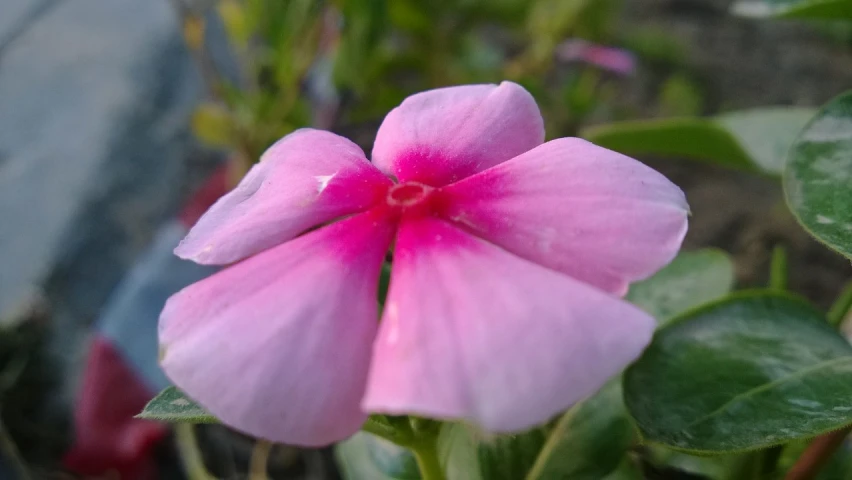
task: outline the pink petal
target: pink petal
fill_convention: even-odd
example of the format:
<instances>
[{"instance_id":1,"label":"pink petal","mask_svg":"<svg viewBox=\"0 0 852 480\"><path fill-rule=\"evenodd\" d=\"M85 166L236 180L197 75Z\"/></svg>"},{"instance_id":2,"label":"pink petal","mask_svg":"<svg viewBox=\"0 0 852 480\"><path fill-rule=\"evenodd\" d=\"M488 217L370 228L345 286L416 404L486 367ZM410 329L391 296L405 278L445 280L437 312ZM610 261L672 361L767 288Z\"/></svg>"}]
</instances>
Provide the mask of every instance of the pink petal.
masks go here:
<instances>
[{"instance_id":1,"label":"pink petal","mask_svg":"<svg viewBox=\"0 0 852 480\"><path fill-rule=\"evenodd\" d=\"M391 182L370 164L359 147L345 138L319 130L301 129L281 139L266 151L258 164L254 166L235 189L217 201L200 219L174 252L179 256L203 264L227 264L247 257L288 240L308 229L341 216L366 210L383 197Z\"/></svg>"},{"instance_id":2,"label":"pink petal","mask_svg":"<svg viewBox=\"0 0 852 480\"><path fill-rule=\"evenodd\" d=\"M578 38L565 40L555 48L556 57L563 61L582 61L621 75L632 75L636 69L636 57L627 50L599 45Z\"/></svg>"},{"instance_id":3,"label":"pink petal","mask_svg":"<svg viewBox=\"0 0 852 480\"><path fill-rule=\"evenodd\" d=\"M518 255L613 293L624 295L630 282L645 278L672 260L679 249L687 229L688 206L682 191L659 173L636 160L576 138L563 138L551 141L514 159L443 189L441 193L441 214L469 231Z\"/></svg>"},{"instance_id":4,"label":"pink petal","mask_svg":"<svg viewBox=\"0 0 852 480\"><path fill-rule=\"evenodd\" d=\"M377 326L377 285L380 266L392 238L395 224L371 211L314 231L244 261L186 288L170 298L160 318L159 335L164 355L160 363L170 380L226 424L254 436L278 442L311 446L327 445L356 433L366 417L359 407L365 388L371 349Z\"/></svg>"},{"instance_id":5,"label":"pink petal","mask_svg":"<svg viewBox=\"0 0 852 480\"><path fill-rule=\"evenodd\" d=\"M640 309L564 275L522 259L484 241L471 236L441 220L427 217L417 221L404 220L398 237L389 296L374 349L373 363L363 407L370 411L394 414L410 413L433 417L466 419L494 432L518 431L540 423L599 389L610 378L635 359L649 342L656 323Z\"/></svg>"},{"instance_id":6,"label":"pink petal","mask_svg":"<svg viewBox=\"0 0 852 480\"><path fill-rule=\"evenodd\" d=\"M515 83L504 82L499 85L474 85L436 89L412 95L387 115L378 132L372 154L373 161L380 169L404 182L415 181L434 186L443 186L507 160L541 144L544 139L543 121L535 101L527 91Z\"/></svg>"}]
</instances>

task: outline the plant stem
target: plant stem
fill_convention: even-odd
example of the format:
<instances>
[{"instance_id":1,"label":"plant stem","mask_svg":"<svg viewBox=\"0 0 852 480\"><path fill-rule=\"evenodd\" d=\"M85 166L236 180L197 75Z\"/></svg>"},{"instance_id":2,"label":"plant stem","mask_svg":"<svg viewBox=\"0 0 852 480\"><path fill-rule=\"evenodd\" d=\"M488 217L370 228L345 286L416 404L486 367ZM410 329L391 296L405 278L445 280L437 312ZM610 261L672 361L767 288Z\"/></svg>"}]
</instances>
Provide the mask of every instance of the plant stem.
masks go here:
<instances>
[{"instance_id":1,"label":"plant stem","mask_svg":"<svg viewBox=\"0 0 852 480\"><path fill-rule=\"evenodd\" d=\"M183 464L186 475L189 480L216 480L206 469L202 456L195 437L192 424L185 424L176 424L174 427L179 454Z\"/></svg>"},{"instance_id":2,"label":"plant stem","mask_svg":"<svg viewBox=\"0 0 852 480\"><path fill-rule=\"evenodd\" d=\"M268 480L267 470L268 458L273 445L272 443L262 440L257 440L252 450L250 461L249 480Z\"/></svg>"},{"instance_id":3,"label":"plant stem","mask_svg":"<svg viewBox=\"0 0 852 480\"><path fill-rule=\"evenodd\" d=\"M429 439L425 439L414 446L410 447L415 457L421 476L421 480L445 480L445 476L438 457L435 438L434 437Z\"/></svg>"},{"instance_id":4,"label":"plant stem","mask_svg":"<svg viewBox=\"0 0 852 480\"><path fill-rule=\"evenodd\" d=\"M821 469L827 463L849 434L852 426L850 426L815 438L798 459L791 469L787 473L784 480L810 480L815 478Z\"/></svg>"},{"instance_id":5,"label":"plant stem","mask_svg":"<svg viewBox=\"0 0 852 480\"><path fill-rule=\"evenodd\" d=\"M827 317L829 324L835 327L839 327L852 307L852 282L849 282L841 292L828 312Z\"/></svg>"},{"instance_id":6,"label":"plant stem","mask_svg":"<svg viewBox=\"0 0 852 480\"><path fill-rule=\"evenodd\" d=\"M786 249L782 246L778 245L773 248L771 259L769 284L769 288L773 290L782 291L786 290L788 278L788 265Z\"/></svg>"},{"instance_id":7,"label":"plant stem","mask_svg":"<svg viewBox=\"0 0 852 480\"><path fill-rule=\"evenodd\" d=\"M547 464L551 459L551 455L555 452L564 434L571 424L580 404L578 403L563 414L549 434L547 439L540 451L533 465L526 476L526 480L536 480L542 477Z\"/></svg>"}]
</instances>

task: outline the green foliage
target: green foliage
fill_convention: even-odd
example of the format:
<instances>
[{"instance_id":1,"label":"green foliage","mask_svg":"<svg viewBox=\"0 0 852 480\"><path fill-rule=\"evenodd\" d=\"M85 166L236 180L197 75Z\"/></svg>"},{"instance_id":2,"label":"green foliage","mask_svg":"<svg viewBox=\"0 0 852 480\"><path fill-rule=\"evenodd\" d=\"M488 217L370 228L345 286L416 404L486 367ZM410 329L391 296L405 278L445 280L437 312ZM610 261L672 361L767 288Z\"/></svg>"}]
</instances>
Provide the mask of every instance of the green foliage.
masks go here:
<instances>
[{"instance_id":1,"label":"green foliage","mask_svg":"<svg viewBox=\"0 0 852 480\"><path fill-rule=\"evenodd\" d=\"M594 396L574 406L551 425L534 429L517 435L489 435L463 424L447 424L441 432L438 444L443 463L450 479L491 480L598 480L618 470L634 438L635 431L624 411L620 382L612 381Z\"/></svg>"},{"instance_id":2,"label":"green foliage","mask_svg":"<svg viewBox=\"0 0 852 480\"><path fill-rule=\"evenodd\" d=\"M624 380L626 406L646 440L681 450L709 454L752 450L821 434L852 423L852 408L848 405L852 394L852 346L827 323L822 314L800 300L777 293L748 293L736 295L685 314L659 331L639 361L627 370Z\"/></svg>"},{"instance_id":3,"label":"green foliage","mask_svg":"<svg viewBox=\"0 0 852 480\"><path fill-rule=\"evenodd\" d=\"M823 20L852 20L852 1L848 0L739 0L732 6L731 11L735 14L755 18L765 18L769 17L782 18L793 18Z\"/></svg>"},{"instance_id":4,"label":"green foliage","mask_svg":"<svg viewBox=\"0 0 852 480\"><path fill-rule=\"evenodd\" d=\"M794 143L790 151L784 176L784 188L788 205L801 224L813 235L825 244L852 259L852 92L847 92L830 102L804 129Z\"/></svg>"},{"instance_id":5,"label":"green foliage","mask_svg":"<svg viewBox=\"0 0 852 480\"><path fill-rule=\"evenodd\" d=\"M680 118L628 121L590 127L580 133L583 137L599 145L630 155L653 155L689 159L732 168L775 175L780 175L786 153L793 141L794 136L807 122L814 112L810 109L777 107L750 110L723 114L713 118Z\"/></svg>"},{"instance_id":6,"label":"green foliage","mask_svg":"<svg viewBox=\"0 0 852 480\"><path fill-rule=\"evenodd\" d=\"M813 480L848 480L852 471L852 447L847 440L828 460ZM779 460L779 470L785 471L793 466L810 442L801 440L792 442L786 446Z\"/></svg>"},{"instance_id":7,"label":"green foliage","mask_svg":"<svg viewBox=\"0 0 852 480\"><path fill-rule=\"evenodd\" d=\"M136 417L139 418L174 423L188 423L200 424L220 423L217 419L206 411L193 400L186 396L183 392L172 386L167 388L162 391L146 405L142 412Z\"/></svg>"},{"instance_id":8,"label":"green foliage","mask_svg":"<svg viewBox=\"0 0 852 480\"><path fill-rule=\"evenodd\" d=\"M522 479L533 464L546 440L547 433L545 428L539 428L516 435L493 435L480 432L474 427L463 424L445 424L438 439L438 447L444 468L450 480L503 480Z\"/></svg>"},{"instance_id":9,"label":"green foliage","mask_svg":"<svg viewBox=\"0 0 852 480\"><path fill-rule=\"evenodd\" d=\"M626 298L655 317L662 324L688 310L722 297L731 291L734 281L734 266L728 255L721 251L712 249L707 249L691 252L682 252L667 266L648 279L632 284Z\"/></svg>"},{"instance_id":10,"label":"green foliage","mask_svg":"<svg viewBox=\"0 0 852 480\"><path fill-rule=\"evenodd\" d=\"M603 478L614 472L619 468L635 438L635 429L624 412L621 383L617 379L607 384L600 392L569 410L557 421L526 480L595 480Z\"/></svg>"},{"instance_id":11,"label":"green foliage","mask_svg":"<svg viewBox=\"0 0 852 480\"><path fill-rule=\"evenodd\" d=\"M420 476L413 454L408 450L368 433L362 432L339 444L335 448L335 456L343 477L346 480L419 480Z\"/></svg>"}]
</instances>

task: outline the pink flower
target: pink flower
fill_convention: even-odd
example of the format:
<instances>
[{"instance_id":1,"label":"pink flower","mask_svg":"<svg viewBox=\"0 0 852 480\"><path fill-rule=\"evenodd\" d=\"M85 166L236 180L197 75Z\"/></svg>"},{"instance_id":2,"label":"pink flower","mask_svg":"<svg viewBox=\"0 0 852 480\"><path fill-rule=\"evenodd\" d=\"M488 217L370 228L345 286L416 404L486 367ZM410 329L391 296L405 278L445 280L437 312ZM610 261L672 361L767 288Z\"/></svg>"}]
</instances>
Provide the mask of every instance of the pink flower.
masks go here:
<instances>
[{"instance_id":1,"label":"pink flower","mask_svg":"<svg viewBox=\"0 0 852 480\"><path fill-rule=\"evenodd\" d=\"M331 133L305 129L286 136L270 148L234 191L223 197L201 218L175 253L205 265L240 262L175 294L168 302L160 318L163 369L174 383L229 426L277 442L315 446L340 441L358 430L369 412L464 419L493 432L518 431L541 423L592 393L639 355L651 338L655 323L648 315L620 299L631 282L649 276L672 259L686 234L688 209L683 193L663 176L635 160L572 137L544 142L543 122L533 98L519 85L508 83L436 89L411 96L387 116L378 133L370 163L355 144ZM380 322L376 288L382 263L392 245L394 254L390 288Z\"/></svg>"},{"instance_id":2,"label":"pink flower","mask_svg":"<svg viewBox=\"0 0 852 480\"><path fill-rule=\"evenodd\" d=\"M631 52L622 49L598 45L579 38L567 40L558 45L555 50L557 59L565 62L578 61L584 62L623 76L632 75L636 69L636 58Z\"/></svg>"}]
</instances>

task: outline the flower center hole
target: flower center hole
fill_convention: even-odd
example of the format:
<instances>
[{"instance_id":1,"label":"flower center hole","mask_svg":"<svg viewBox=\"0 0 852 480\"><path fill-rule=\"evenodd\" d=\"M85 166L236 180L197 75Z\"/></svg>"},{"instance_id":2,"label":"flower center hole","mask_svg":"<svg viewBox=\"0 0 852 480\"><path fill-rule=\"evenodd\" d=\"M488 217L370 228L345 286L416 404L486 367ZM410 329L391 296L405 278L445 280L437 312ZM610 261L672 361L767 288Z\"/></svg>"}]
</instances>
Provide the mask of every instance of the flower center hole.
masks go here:
<instances>
[{"instance_id":1,"label":"flower center hole","mask_svg":"<svg viewBox=\"0 0 852 480\"><path fill-rule=\"evenodd\" d=\"M391 188L388 193L388 202L390 205L405 206L410 206L419 203L428 196L432 188L422 184L414 182L408 182L402 184L396 185Z\"/></svg>"}]
</instances>

